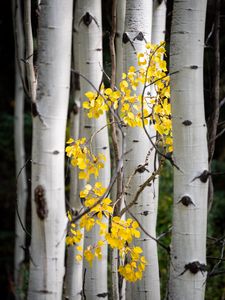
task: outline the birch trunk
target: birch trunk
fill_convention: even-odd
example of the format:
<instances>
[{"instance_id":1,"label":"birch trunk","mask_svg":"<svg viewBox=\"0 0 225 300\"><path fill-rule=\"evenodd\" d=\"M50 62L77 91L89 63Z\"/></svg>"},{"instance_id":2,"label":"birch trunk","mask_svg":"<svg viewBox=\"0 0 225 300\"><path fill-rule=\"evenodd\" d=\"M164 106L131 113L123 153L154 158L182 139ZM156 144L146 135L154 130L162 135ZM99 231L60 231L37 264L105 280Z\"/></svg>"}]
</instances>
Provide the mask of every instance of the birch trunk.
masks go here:
<instances>
[{"instance_id":1,"label":"birch trunk","mask_svg":"<svg viewBox=\"0 0 225 300\"><path fill-rule=\"evenodd\" d=\"M25 163L24 131L24 92L22 78L24 79L24 64L20 62L24 57L24 34L22 25L21 6L20 1L13 0L12 3L14 23L14 34L16 54L15 57L15 96L14 127L14 132L15 154L16 164L17 188L17 211L15 219L15 244L14 267L14 278L15 282L17 299L21 299L22 297L21 267L24 260L24 252L26 235L24 229L21 224L21 222L25 228L26 220L27 187L27 181Z\"/></svg>"},{"instance_id":2,"label":"birch trunk","mask_svg":"<svg viewBox=\"0 0 225 300\"><path fill-rule=\"evenodd\" d=\"M116 86L119 87L119 83L120 83L123 71L124 65L123 48L122 37L124 32L125 20L126 4L126 0L117 0L116 20L116 36L115 40L116 48Z\"/></svg>"},{"instance_id":3,"label":"birch trunk","mask_svg":"<svg viewBox=\"0 0 225 300\"><path fill-rule=\"evenodd\" d=\"M102 80L102 27L101 4L101 0L78 0L78 4L79 8L82 12L79 22L79 33L80 73L83 75L98 89ZM92 268L86 260L84 260L85 281L84 293L88 299L97 299L104 296L107 300L107 248L105 245L102 252L102 260L98 261L94 260ZM110 179L110 160L109 149L108 132L107 127L95 136L92 147L95 153L102 152L106 157L106 161L104 169L100 173L98 181L102 182L103 186L107 187ZM81 131L80 129L81 136L85 136L87 140L91 137L93 133L97 131L106 125L106 115L104 115L98 119L89 119L83 109L81 112ZM90 245L94 245L99 239L99 228L95 226L91 232L85 232L84 249ZM81 79L81 100L84 101L86 97L84 95L85 92L93 90L93 88L85 79ZM90 183L92 186L94 182L92 179Z\"/></svg>"},{"instance_id":4,"label":"birch trunk","mask_svg":"<svg viewBox=\"0 0 225 300\"><path fill-rule=\"evenodd\" d=\"M122 37L124 32L125 21L126 5L126 0L117 0L116 17L116 35L115 39L116 53L116 86L118 89L122 76L123 71L124 73L124 61ZM119 282L118 280L119 288L119 296L121 300L125 299L126 287L126 282L122 277L117 275ZM121 131L117 128L117 134L118 142L119 146L120 156L122 155L122 146L123 140ZM117 250L113 250L114 271L119 268L118 267L119 262L120 263ZM123 201L120 206L121 206L121 210L124 206L124 202ZM114 187L118 189L118 188L115 184ZM121 172L122 177L123 177L122 170ZM113 188L112 193L114 190ZM125 214L124 217L125 219Z\"/></svg>"},{"instance_id":5,"label":"birch trunk","mask_svg":"<svg viewBox=\"0 0 225 300\"><path fill-rule=\"evenodd\" d=\"M68 247L67 256L66 281L66 297L71 300L75 300L82 299L82 282L83 262L78 262L75 258L78 253L75 246L70 246L72 247ZM78 74L74 74L74 89L73 94L74 102L72 111L70 115L71 121L70 136L75 140L79 139L80 125L80 79ZM70 205L74 211L79 212L82 208L82 204L80 200L79 193L79 186L78 173L77 168L71 166L70 171ZM79 71L79 52L78 35L77 28L79 17L79 13L78 8L76 5L75 7L73 33L73 68L77 71ZM79 245L83 246L81 242Z\"/></svg>"},{"instance_id":6,"label":"birch trunk","mask_svg":"<svg viewBox=\"0 0 225 300\"><path fill-rule=\"evenodd\" d=\"M137 66L137 60L136 53L145 51L145 41L151 41L152 15L152 1L144 0L128 0L126 6L125 29L125 33L131 41L124 44L125 66L125 72L129 66ZM128 203L139 187L149 176L154 170L154 160L155 152L142 128L128 128L126 134L126 151L133 149L127 154L124 164L125 168L125 176L129 177L138 165L144 164L148 152L151 148L151 154L149 158L149 163L147 167L148 171L141 173L137 172L132 181L128 191L130 196L126 197ZM160 299L159 272L158 267L157 246L155 242L142 232L139 243L148 262L142 280L134 284L127 283L126 295L126 299ZM141 223L148 233L155 237L156 235L156 227L157 205L155 189L158 188L153 183L151 187L147 187L142 193L137 203L135 203L131 210L134 215ZM156 135L155 130L151 127L149 131L151 137ZM142 40L135 38L143 32L144 39ZM142 94L142 87L140 87L136 94ZM132 47L134 46L136 51Z\"/></svg>"},{"instance_id":7,"label":"birch trunk","mask_svg":"<svg viewBox=\"0 0 225 300\"><path fill-rule=\"evenodd\" d=\"M153 5L153 10L152 29L152 42L153 44L157 44L165 40L166 22L166 0L158 1L160 0L154 0Z\"/></svg>"},{"instance_id":8,"label":"birch trunk","mask_svg":"<svg viewBox=\"0 0 225 300\"><path fill-rule=\"evenodd\" d=\"M37 300L62 299L62 289L64 272L65 234L67 219L65 213L64 178L64 159L65 135L70 77L71 32L72 26L72 0L62 1L57 0L52 3L46 0L42 0L41 5L39 24L38 57L38 79L36 113L33 117L32 171L32 230L31 253L30 271L28 299Z\"/></svg>"},{"instance_id":9,"label":"birch trunk","mask_svg":"<svg viewBox=\"0 0 225 300\"><path fill-rule=\"evenodd\" d=\"M175 0L174 5L171 38L170 63L171 79L173 128L174 146L174 158L176 164L181 170L174 169L174 203L171 258L170 277L169 299L186 299L203 300L204 296L207 274L205 271L206 255L207 200L208 186L207 179L208 161L204 107L203 84L203 61L206 0L194 1L195 0L181 1Z\"/></svg>"}]
</instances>

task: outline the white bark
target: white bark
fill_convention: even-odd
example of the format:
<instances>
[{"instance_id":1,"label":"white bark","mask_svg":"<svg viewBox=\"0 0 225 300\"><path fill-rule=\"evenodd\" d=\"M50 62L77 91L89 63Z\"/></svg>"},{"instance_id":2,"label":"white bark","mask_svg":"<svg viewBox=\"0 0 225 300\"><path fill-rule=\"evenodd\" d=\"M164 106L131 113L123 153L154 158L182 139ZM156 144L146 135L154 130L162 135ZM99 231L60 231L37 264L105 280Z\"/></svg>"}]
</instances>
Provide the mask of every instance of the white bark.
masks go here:
<instances>
[{"instance_id":1,"label":"white bark","mask_svg":"<svg viewBox=\"0 0 225 300\"><path fill-rule=\"evenodd\" d=\"M51 3L46 0L41 1L41 7L39 23L38 58L38 77L37 100L37 110L39 115L33 117L32 171L32 231L31 252L30 273L28 299L39 300L61 299L64 271L65 233L67 221L65 213L64 180L64 161L65 133L69 92L70 74L70 65L72 17L72 0L63 1L57 0Z\"/></svg>"},{"instance_id":2,"label":"white bark","mask_svg":"<svg viewBox=\"0 0 225 300\"><path fill-rule=\"evenodd\" d=\"M82 299L82 281L83 263L82 261L78 262L76 259L76 255L81 254L81 253L77 251L75 246L71 246L67 248L66 281L66 297L71 300L75 300ZM79 195L79 190L78 170L71 165L70 172L70 205L74 211L78 212L81 210L82 206ZM71 123L70 136L75 140L79 138L80 110L80 103L77 98L80 91L75 91L75 98L76 108L77 110L75 114L72 110L71 117ZM83 239L79 245L83 246ZM83 230L80 231L83 233Z\"/></svg>"},{"instance_id":3,"label":"white bark","mask_svg":"<svg viewBox=\"0 0 225 300\"><path fill-rule=\"evenodd\" d=\"M116 34L115 38L116 58L116 87L118 88L121 80L124 69L124 64L123 47L122 38L124 31L125 22L126 0L117 0L116 5ZM112 275L115 279L114 281L112 277L112 284L117 293L113 293L119 295L120 299L125 299L125 292L126 282L123 278L122 286L118 287L119 282L118 273L118 267L119 261L118 252L115 248L112 251ZM122 152L122 136L121 131L117 128L117 136L120 154L119 152L120 157ZM113 186L111 194L112 200L116 199L117 191L117 183ZM124 207L124 203L120 203L121 209ZM117 286L115 282L113 282L117 280ZM125 214L123 217L125 218Z\"/></svg>"},{"instance_id":4,"label":"white bark","mask_svg":"<svg viewBox=\"0 0 225 300\"><path fill-rule=\"evenodd\" d=\"M206 136L206 128L204 110L203 81L203 59L206 0L196 1L192 0L186 1L174 1L174 6L171 37L170 64L170 73L179 72L171 76L171 86L172 112L174 148L174 157L176 164L181 170L174 169L174 204L170 277L169 299L185 299L200 300L204 299L204 295L207 273L199 270L196 274L192 273L188 267L190 263L197 262L201 264L206 264L206 237L207 215L207 203L208 183L203 183L200 179L196 177L202 174L204 170L208 170L208 154Z\"/></svg>"},{"instance_id":5,"label":"white bark","mask_svg":"<svg viewBox=\"0 0 225 300\"><path fill-rule=\"evenodd\" d=\"M115 40L116 48L116 86L119 87L119 83L120 83L123 71L124 64L123 61L123 48L122 37L124 32L125 20L126 0L117 0L117 8L116 15L117 13L116 24L116 36Z\"/></svg>"},{"instance_id":6,"label":"white bark","mask_svg":"<svg viewBox=\"0 0 225 300\"><path fill-rule=\"evenodd\" d=\"M67 252L66 282L66 297L71 300L75 300L82 299L82 284L83 278L82 274L83 270L83 261L78 262L75 257L81 253L77 251L75 246L69 246ZM75 140L79 139L80 125L80 84L78 75L73 75L75 76L74 89L73 93L74 103L72 111L70 116L71 118L70 136ZM80 191L79 186L78 172L77 168L71 166L70 171L70 205L74 211L80 212L82 208L82 205L79 194ZM75 17L73 32L73 68L77 71L79 71L79 52L78 35L77 28L79 20L79 11L76 5L74 19ZM83 246L82 241L79 245ZM80 231L83 233L83 230Z\"/></svg>"},{"instance_id":7,"label":"white bark","mask_svg":"<svg viewBox=\"0 0 225 300\"><path fill-rule=\"evenodd\" d=\"M163 0L160 4L159 2L161 1L155 0L154 0L153 5L153 10L152 29L152 38L151 42L154 44L157 44L165 40L166 22L166 0Z\"/></svg>"},{"instance_id":8,"label":"white bark","mask_svg":"<svg viewBox=\"0 0 225 300\"><path fill-rule=\"evenodd\" d=\"M13 0L12 2L14 23L15 45L16 52L15 59L15 96L14 127L15 156L16 162L16 176L18 176L17 181L17 212L15 218L15 243L14 266L14 277L16 288L16 292L18 299L20 299L21 293L21 268L24 258L24 251L26 234L20 222L20 220L25 228L26 221L26 214L27 192L27 181L25 163L24 131L24 93L22 81L22 78L24 78L24 64L20 62L24 57L24 34L22 24L21 12L21 8L20 1Z\"/></svg>"},{"instance_id":9,"label":"white bark","mask_svg":"<svg viewBox=\"0 0 225 300\"><path fill-rule=\"evenodd\" d=\"M137 282L134 284L127 283L126 299L160 299L159 274L158 266L157 247L156 243L142 232L139 243L148 262L142 280ZM129 0L126 5L125 32L133 44L137 52L145 52L145 41L143 40L133 39L142 31L146 41L151 41L152 15L152 1L146 0ZM132 149L132 151L126 156L124 164L125 168L125 176L129 177L136 167L145 163L146 156L151 147L151 145L143 129L144 128L129 128L128 126L126 136L126 151ZM155 233L157 210L157 202L155 200L157 185L152 184L152 186L147 188L143 191L136 204L132 207L132 211L148 233L155 237L156 231ZM130 201L140 185L145 181L154 170L154 150L152 149L147 168L150 172L136 173L128 191L131 196L126 198L128 203ZM130 42L124 43L125 67L125 72L130 65L137 66L137 59L136 54ZM150 135L155 137L155 131L151 126L150 131ZM143 87L141 87L137 90L137 94L142 92Z\"/></svg>"},{"instance_id":10,"label":"white bark","mask_svg":"<svg viewBox=\"0 0 225 300\"><path fill-rule=\"evenodd\" d=\"M82 12L79 22L79 35L80 71L98 90L102 79L102 33L101 0L78 0L78 4L79 8ZM87 299L97 299L107 293L107 247L103 247L102 256L102 261L94 260L92 268L91 268L86 260L84 260L84 270L86 269L84 294L85 292ZM106 157L106 161L104 169L100 173L98 181L102 182L103 186L107 187L110 179L110 158L109 151L108 130L106 127L94 137L93 144L93 150L95 153L102 152ZM92 134L101 128L106 125L106 116L104 115L98 119L89 119L84 111L82 109L81 116L81 136L85 136L88 140ZM84 248L90 245L94 245L100 238L99 233L99 228L95 227L91 232L85 232ZM93 90L90 84L85 80L81 78L81 97L82 101L86 100L84 94L85 92ZM93 184L94 180L91 180L90 184Z\"/></svg>"}]
</instances>

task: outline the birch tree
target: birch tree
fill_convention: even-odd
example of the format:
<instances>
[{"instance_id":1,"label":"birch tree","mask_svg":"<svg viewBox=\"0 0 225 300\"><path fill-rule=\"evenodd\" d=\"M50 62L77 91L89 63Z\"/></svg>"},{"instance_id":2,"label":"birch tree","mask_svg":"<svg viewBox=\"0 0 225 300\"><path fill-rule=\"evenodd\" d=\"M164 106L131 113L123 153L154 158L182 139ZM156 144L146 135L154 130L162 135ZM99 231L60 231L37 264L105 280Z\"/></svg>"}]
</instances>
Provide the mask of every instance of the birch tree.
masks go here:
<instances>
[{"instance_id":1,"label":"birch tree","mask_svg":"<svg viewBox=\"0 0 225 300\"><path fill-rule=\"evenodd\" d=\"M78 253L76 247L68 247L67 257L66 280L66 297L77 300L82 298L83 276L82 274L83 270L83 261L78 262L75 258ZM73 105L72 110L70 116L71 120L70 127L70 136L75 140L79 139L80 131L80 112L81 108L80 97L80 78L78 74L72 74L73 82L72 89ZM82 208L82 204L79 196L80 184L79 182L77 168L70 167L70 206L75 212L79 212ZM76 0L74 10L73 33L73 56L72 60L73 64L73 69L79 72L79 54L78 25L80 17L80 10L78 10L77 2Z\"/></svg>"},{"instance_id":2,"label":"birch tree","mask_svg":"<svg viewBox=\"0 0 225 300\"><path fill-rule=\"evenodd\" d=\"M32 230L31 251L30 272L28 298L33 300L50 299L61 299L64 271L65 233L67 221L65 213L64 180L64 156L65 132L69 92L70 72L70 66L72 15L72 0L66 1L58 1L51 2L42 0L39 21L38 52L38 75L37 98L36 104L33 108L33 130L32 153Z\"/></svg>"},{"instance_id":3,"label":"birch tree","mask_svg":"<svg viewBox=\"0 0 225 300\"><path fill-rule=\"evenodd\" d=\"M180 1L176 0L174 2L171 37L170 60L171 82L172 115L173 127L174 151L174 159L179 169L174 169L174 194L173 217L172 244L170 275L169 299L195 299L197 300L204 299L204 295L206 279L206 227L207 223L208 159L206 135L206 128L204 110L203 81L203 59L206 4L206 0L195 1L191 0Z\"/></svg>"},{"instance_id":4,"label":"birch tree","mask_svg":"<svg viewBox=\"0 0 225 300\"><path fill-rule=\"evenodd\" d=\"M125 63L125 71L131 66L137 67L137 53L144 51L146 41L151 41L152 15L152 1L134 1L130 0L126 2L125 31L123 36ZM128 195L134 195L138 188L148 177L154 170L154 160L155 152L143 129L138 127L130 128L128 127L126 131L126 151L133 149L126 157L124 164L125 177L128 178L137 167L145 164L145 160L150 150L150 153L147 168L143 173L137 171L131 183L128 191ZM148 263L142 280L133 285L127 282L126 299L160 299L159 274L156 242L143 233L139 241ZM155 237L156 233L155 230L156 222L157 206L155 187L153 183L151 187L147 187L140 196L137 203L134 204L131 210L134 215L141 223L148 233ZM156 135L155 131L151 126L150 131L150 135L152 138ZM131 197L128 196L126 202L131 201ZM137 92L141 93L140 87Z\"/></svg>"},{"instance_id":5,"label":"birch tree","mask_svg":"<svg viewBox=\"0 0 225 300\"><path fill-rule=\"evenodd\" d=\"M21 296L21 269L24 258L24 251L26 234L24 229L26 221L27 186L26 170L25 165L24 129L24 96L25 98L23 83L25 71L24 68L24 63L22 63L22 59L24 59L24 34L23 29L21 5L20 1L14 0L12 2L12 6L14 26L15 52L15 109L14 133L15 151L16 165L17 187L17 202L16 209L17 211L15 221L15 238L14 273L14 277L16 288L16 293L19 300Z\"/></svg>"},{"instance_id":6,"label":"birch tree","mask_svg":"<svg viewBox=\"0 0 225 300\"><path fill-rule=\"evenodd\" d=\"M78 9L81 10L81 17L78 22L79 48L80 59L79 60L79 67L82 78L81 79L81 99L82 103L87 99L85 95L86 91L95 91L94 87L98 90L102 82L102 27L101 4L101 0L86 0L84 1L78 0ZM109 149L108 132L106 124L106 116L105 114L98 119L91 119L87 117L87 113L82 111L80 123L81 127L80 132L81 136L89 140L93 134L96 134L92 144L92 148L95 153L99 151L105 155L106 161L104 169L100 171L99 181L105 186L108 186L110 178L110 160ZM102 250L102 259L98 261L94 260L92 269L86 260L84 260L84 280L85 286L83 291L88 299L95 299L104 295L107 300L107 248L105 245ZM99 231L98 227L94 227L90 232L86 231L84 237L84 249L91 245L94 245L99 239ZM89 183L93 185L93 180ZM104 130L99 130L104 127L105 126Z\"/></svg>"},{"instance_id":7,"label":"birch tree","mask_svg":"<svg viewBox=\"0 0 225 300\"><path fill-rule=\"evenodd\" d=\"M153 3L153 11L152 30L152 43L155 44L159 44L160 42L165 40L166 22L166 0L154 0Z\"/></svg>"}]
</instances>

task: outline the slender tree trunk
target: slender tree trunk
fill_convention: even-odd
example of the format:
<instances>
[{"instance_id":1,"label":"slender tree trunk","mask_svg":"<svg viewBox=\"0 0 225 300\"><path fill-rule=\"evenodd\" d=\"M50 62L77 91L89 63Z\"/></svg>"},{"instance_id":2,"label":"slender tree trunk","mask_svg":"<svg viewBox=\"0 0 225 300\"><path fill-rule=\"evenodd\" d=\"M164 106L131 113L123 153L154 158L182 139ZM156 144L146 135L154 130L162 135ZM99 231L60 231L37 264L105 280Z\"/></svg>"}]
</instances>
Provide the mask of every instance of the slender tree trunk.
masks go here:
<instances>
[{"instance_id":1,"label":"slender tree trunk","mask_svg":"<svg viewBox=\"0 0 225 300\"><path fill-rule=\"evenodd\" d=\"M170 65L171 76L173 136L174 142L174 159L180 170L174 169L174 194L172 244L170 278L169 299L175 300L186 299L203 300L204 296L207 274L205 269L206 259L206 238L207 216L207 201L208 183L207 179L208 161L208 154L206 136L206 129L204 109L203 82L203 62L205 17L207 0L201 0L197 1L189 0L181 1L175 0L174 4L171 36Z\"/></svg>"},{"instance_id":2,"label":"slender tree trunk","mask_svg":"<svg viewBox=\"0 0 225 300\"><path fill-rule=\"evenodd\" d=\"M214 25L215 27L214 31L213 48L214 48L213 55L213 65L212 92L211 101L212 99L211 107L212 107L210 116L207 124L208 128L208 140L209 162L209 171L211 171L214 154L215 146L217 135L217 131L220 113L220 12L221 0L216 0L214 5L215 5ZM208 212L211 208L213 203L214 190L212 178L210 176L209 180L208 203Z\"/></svg>"},{"instance_id":3,"label":"slender tree trunk","mask_svg":"<svg viewBox=\"0 0 225 300\"><path fill-rule=\"evenodd\" d=\"M144 0L128 0L126 6L125 29L124 37L126 35L130 41L126 42L127 39L124 38L125 72L131 66L137 66L137 58L136 53L145 51L145 41L151 41L152 15L152 1ZM135 127L130 129L128 126L126 134L126 151L133 149L126 156L124 166L125 177L129 177L138 165L143 165L148 153L151 148L151 154L149 158L149 162L147 168L149 170L142 173L136 172L128 191L129 195L126 202L130 201L140 185L145 181L154 170L154 162L155 152L150 143L143 129ZM158 268L157 247L156 242L151 239L142 232L139 243L148 262L142 280L133 284L127 283L126 299L160 299L159 272ZM155 191L156 186L153 184L145 189L140 196L137 203L135 203L131 210L134 215L141 223L148 233L155 237L156 233L157 202L155 198L157 194ZM155 131L151 126L150 131L151 138L156 135ZM136 94L142 94L142 87L140 87ZM144 35L144 39L138 38L142 35L140 33Z\"/></svg>"},{"instance_id":4,"label":"slender tree trunk","mask_svg":"<svg viewBox=\"0 0 225 300\"><path fill-rule=\"evenodd\" d=\"M14 23L14 34L16 54L15 57L15 91L14 132L15 152L16 166L17 186L17 198L15 224L15 244L14 267L14 278L15 282L17 299L23 298L22 292L21 281L22 280L21 267L24 260L24 251L26 234L23 227L26 223L26 214L27 192L27 182L25 162L24 132L24 92L22 79L24 79L24 64L20 62L24 57L24 36L21 12L21 5L20 1L13 0L12 3Z\"/></svg>"},{"instance_id":5,"label":"slender tree trunk","mask_svg":"<svg viewBox=\"0 0 225 300\"><path fill-rule=\"evenodd\" d=\"M152 29L152 42L153 44L157 44L165 40L166 22L166 0L158 1L160 0L154 0L153 5L153 10Z\"/></svg>"},{"instance_id":6,"label":"slender tree trunk","mask_svg":"<svg viewBox=\"0 0 225 300\"><path fill-rule=\"evenodd\" d=\"M119 87L119 84L121 80L123 71L124 71L124 61L122 37L124 32L125 20L126 4L126 0L117 0L116 15L116 34L115 38L116 56L116 87ZM120 276L117 275L118 285L119 283L119 296L121 300L126 298L125 297L126 281ZM123 145L122 147L123 139L122 134L120 130L117 128L117 139L119 147L119 155L121 156L123 149L122 151ZM120 263L117 250L113 250L114 271L119 268L118 267L119 262ZM117 194L120 187L119 188L118 183L121 187L123 184L123 172L121 169L121 182L117 182L117 185L114 185L115 189L117 189ZM124 201L122 200L120 205L121 209L124 207ZM114 190L113 188L112 193ZM124 217L125 219L125 214Z\"/></svg>"},{"instance_id":7,"label":"slender tree trunk","mask_svg":"<svg viewBox=\"0 0 225 300\"><path fill-rule=\"evenodd\" d=\"M82 275L83 269L83 261L76 261L76 255L80 254L77 250L75 246L70 246L72 247L68 247L67 256L66 281L66 296L71 300L77 300L82 298L82 289L83 279ZM80 80L79 75L73 73L73 89L72 94L74 101L73 107L70 115L71 119L70 136L75 140L79 139L80 125ZM70 171L70 205L73 210L79 212L82 208L82 204L79 195L79 190L80 182L78 178L78 172L76 167L71 166ZM77 29L80 17L77 5L75 5L74 19L73 34L73 68L77 71L79 71L79 54L78 33ZM83 246L81 242L79 245Z\"/></svg>"},{"instance_id":8,"label":"slender tree trunk","mask_svg":"<svg viewBox=\"0 0 225 300\"><path fill-rule=\"evenodd\" d=\"M85 76L97 89L99 88L102 80L102 28L101 5L101 0L78 0L78 4L79 8L82 12L79 22L79 43L80 63L79 67L81 74ZM102 250L102 259L99 261L94 260L92 268L86 260L84 260L84 293L87 299L97 299L104 296L107 300L107 247L105 246ZM98 178L98 182L102 182L103 186L107 187L110 179L110 158L109 151L108 130L107 127L96 135L93 141L92 148L95 153L101 152L106 156L106 160L104 169L102 169ZM81 136L85 136L88 140L93 134L106 125L106 115L104 115L98 119L90 119L82 109L81 114L81 128L80 132ZM85 248L96 243L99 239L99 229L96 225L90 232L85 232L84 247ZM86 99L85 92L93 90L93 88L83 77L81 80L81 98L82 102ZM95 183L91 179L90 184Z\"/></svg>"},{"instance_id":9,"label":"slender tree trunk","mask_svg":"<svg viewBox=\"0 0 225 300\"><path fill-rule=\"evenodd\" d=\"M117 0L116 21L116 36L115 40L116 48L116 86L119 87L119 83L120 83L124 67L123 47L122 38L124 31L125 21L126 1L127 0Z\"/></svg>"},{"instance_id":10,"label":"slender tree trunk","mask_svg":"<svg viewBox=\"0 0 225 300\"><path fill-rule=\"evenodd\" d=\"M70 76L70 65L72 17L72 0L64 1L57 0L51 3L46 0L42 0L41 5L39 24L38 57L38 83L36 109L33 118L32 170L32 230L31 253L29 286L28 299L36 300L61 299L64 272L65 234L67 221L65 213L64 178L64 157L65 135Z\"/></svg>"}]
</instances>

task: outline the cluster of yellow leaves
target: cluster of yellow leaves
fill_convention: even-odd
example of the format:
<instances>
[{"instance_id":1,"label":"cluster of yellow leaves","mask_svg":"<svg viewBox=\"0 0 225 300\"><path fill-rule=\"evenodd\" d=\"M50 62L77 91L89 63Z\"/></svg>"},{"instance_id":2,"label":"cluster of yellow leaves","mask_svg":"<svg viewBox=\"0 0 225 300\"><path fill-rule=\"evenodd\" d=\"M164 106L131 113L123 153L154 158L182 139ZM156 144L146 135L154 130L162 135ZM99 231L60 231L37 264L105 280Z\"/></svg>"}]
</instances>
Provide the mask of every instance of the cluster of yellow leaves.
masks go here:
<instances>
[{"instance_id":1,"label":"cluster of yellow leaves","mask_svg":"<svg viewBox=\"0 0 225 300\"><path fill-rule=\"evenodd\" d=\"M84 251L84 256L91 266L93 261L95 258L102 259L102 247L107 243L112 248L118 249L121 260L127 262L121 265L118 271L126 279L133 282L142 278L142 274L145 269L146 261L144 256L139 255L142 253L142 249L131 245L134 238L139 238L140 236L139 226L137 222L131 219L123 220L119 216L113 217L113 208L111 199L107 197L103 197L106 190L99 181L93 187L89 184L86 185L84 189L80 192L80 196L84 201L85 207L90 208L90 211L81 218L79 225L80 228L84 228L89 232L95 225L99 225L99 235L103 238L98 241L96 245L89 245ZM68 216L70 224L70 230L66 238L67 245L72 245L77 244L77 250L82 252L82 248L78 245L82 238L82 234L80 230L75 230L76 225L72 221L72 215L69 211ZM108 219L111 218L111 225L110 232L108 232L108 227L104 220L103 216ZM82 255L78 254L75 258L79 261L82 260Z\"/></svg>"},{"instance_id":2,"label":"cluster of yellow leaves","mask_svg":"<svg viewBox=\"0 0 225 300\"><path fill-rule=\"evenodd\" d=\"M146 126L149 124L153 124L156 131L161 135L164 146L165 145L168 152L172 152L172 133L171 112L171 108L169 100L170 96L169 77L167 74L167 66L164 58L165 54L164 42L158 45L147 43L144 52L137 54L138 69L131 65L127 73L122 73L122 80L116 90L112 90L111 88L106 88L102 84L99 92L88 92L84 95L89 99L83 103L83 107L88 110L88 117L93 118L97 118L110 108L118 109L120 117L125 124L132 127L139 126L139 127Z\"/></svg>"},{"instance_id":3,"label":"cluster of yellow leaves","mask_svg":"<svg viewBox=\"0 0 225 300\"><path fill-rule=\"evenodd\" d=\"M144 53L137 53L137 63L138 67L131 66L127 73L122 73L122 79L117 89L105 88L103 83L98 92L89 91L85 95L88 99L83 103L83 107L88 110L87 114L89 118L97 118L110 109L117 110L124 124L133 127L137 126L141 127L153 124L155 129L161 137L167 152L172 152L172 138L170 96L169 77L167 73L166 61L164 59L165 51L164 44L154 45L147 43ZM91 265L95 258L102 259L102 248L107 243L110 247L118 250L122 263L119 267L118 271L127 281L134 282L141 279L147 263L140 247L134 245L133 240L140 237L139 224L135 221L131 219L123 220L119 217L113 215L113 207L111 199L105 196L106 188L102 186L101 182L96 182L94 185L86 184L84 188L80 193L80 197L83 201L84 207L88 209L87 213L81 217L79 224L74 224L72 213L68 211L69 229L66 239L67 245L76 245L77 252L83 251L83 257L80 253L76 255L77 261L81 261L84 257ZM67 156L71 158L71 164L75 167L79 167L79 179L84 179L87 183L92 175L98 178L100 169L104 167L105 158L103 154L94 155L89 149L85 137L78 140L68 139L66 150ZM89 245L84 251L79 244L83 237L81 230L84 229L88 231L92 230L95 225L99 225L99 230L100 240L94 245ZM111 219L111 226L109 232L105 219Z\"/></svg>"},{"instance_id":4,"label":"cluster of yellow leaves","mask_svg":"<svg viewBox=\"0 0 225 300\"><path fill-rule=\"evenodd\" d=\"M80 171L79 174L79 179L84 179L88 181L90 177L91 173L92 174L97 178L99 174L99 170L103 168L104 166L105 156L101 153L100 152L97 156L92 153L91 153L90 149L86 146L86 138L82 138L75 141L73 140L75 139L70 138L67 142L68 146L66 148L66 152L67 156L71 158L71 162L72 166L77 167L78 167Z\"/></svg>"},{"instance_id":5,"label":"cluster of yellow leaves","mask_svg":"<svg viewBox=\"0 0 225 300\"><path fill-rule=\"evenodd\" d=\"M126 263L120 266L118 270L121 275L127 280L131 282L142 279L142 274L145 269L146 263L145 257L140 255L144 251L139 247L131 246L133 238L140 238L140 232L138 229L139 226L137 222L129 218L127 220L123 220L117 216L112 218L112 224L110 232L106 234L105 238L109 245L113 248L117 248L122 261L125 261L126 257Z\"/></svg>"}]
</instances>

